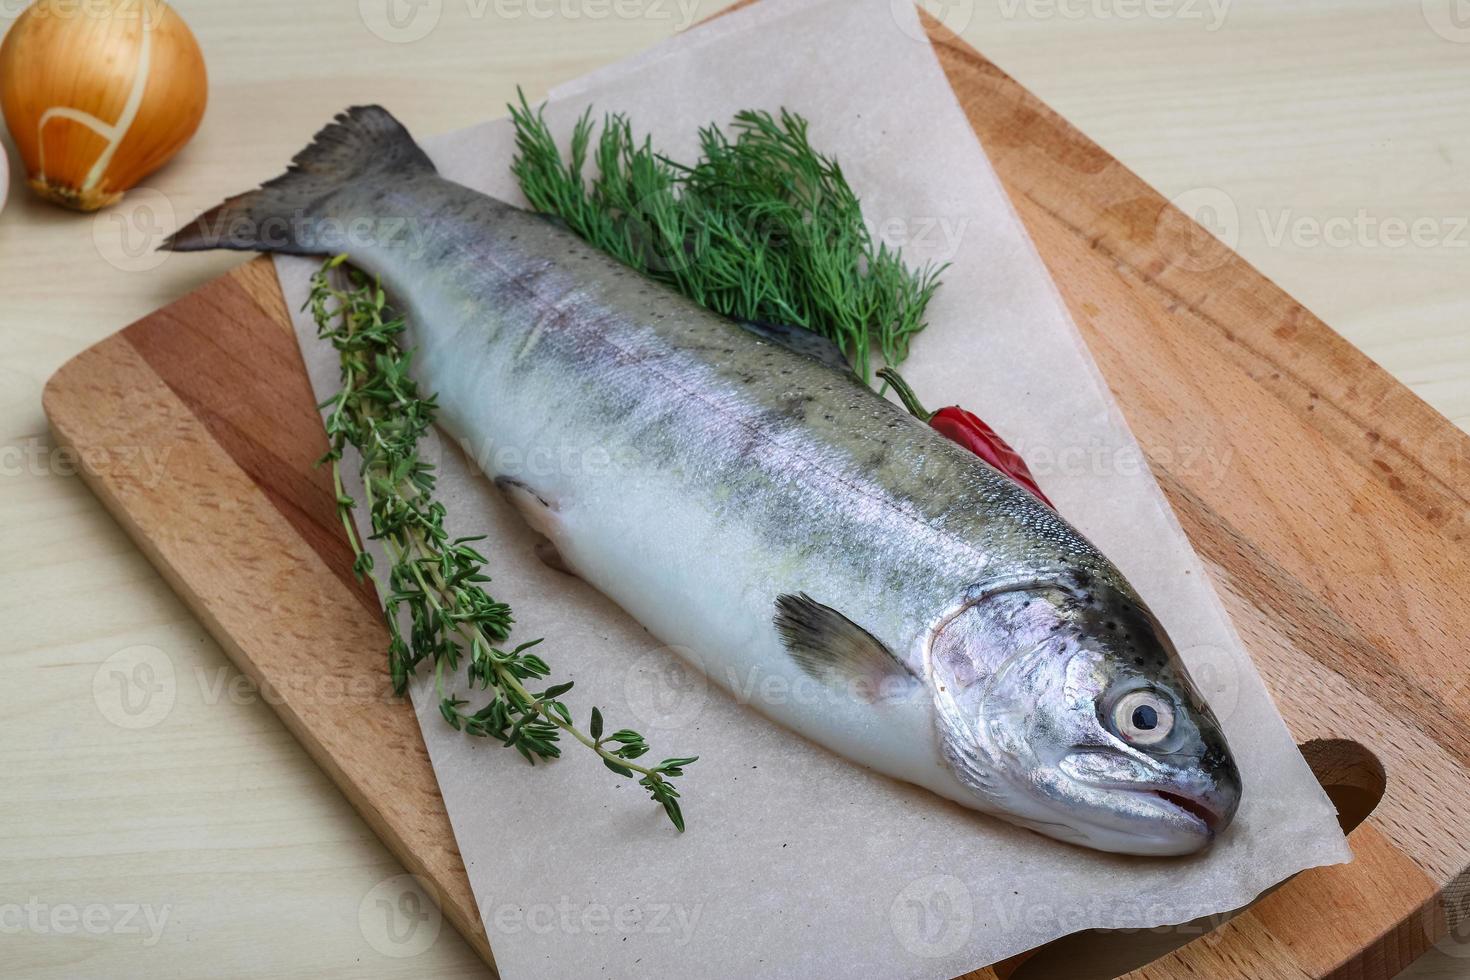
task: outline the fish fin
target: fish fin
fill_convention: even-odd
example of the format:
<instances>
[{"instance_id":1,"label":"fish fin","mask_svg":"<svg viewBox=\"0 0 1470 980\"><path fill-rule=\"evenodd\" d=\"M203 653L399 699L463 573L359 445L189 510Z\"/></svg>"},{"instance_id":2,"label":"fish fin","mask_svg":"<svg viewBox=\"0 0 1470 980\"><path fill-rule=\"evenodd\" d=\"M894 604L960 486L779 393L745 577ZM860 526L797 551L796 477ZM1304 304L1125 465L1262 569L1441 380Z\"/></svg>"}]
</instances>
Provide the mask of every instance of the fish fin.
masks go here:
<instances>
[{"instance_id":1,"label":"fish fin","mask_svg":"<svg viewBox=\"0 0 1470 980\"><path fill-rule=\"evenodd\" d=\"M567 562L555 544L548 538L544 538L536 544L534 551L537 558L548 567L554 570L574 577L578 577L576 573Z\"/></svg>"},{"instance_id":2,"label":"fish fin","mask_svg":"<svg viewBox=\"0 0 1470 980\"><path fill-rule=\"evenodd\" d=\"M735 319L736 323L749 332L763 339L807 356L842 373L852 374L852 367L843 351L835 342L809 329L800 326L742 319Z\"/></svg>"},{"instance_id":3,"label":"fish fin","mask_svg":"<svg viewBox=\"0 0 1470 980\"><path fill-rule=\"evenodd\" d=\"M435 173L434 165L401 124L380 105L350 107L317 134L311 143L294 157L287 172L256 189L227 199L166 239L161 248L174 251L226 249L306 255L331 254L345 250L349 244L345 221L328 221L332 198L345 187L369 177L388 175L398 178L417 173Z\"/></svg>"},{"instance_id":4,"label":"fish fin","mask_svg":"<svg viewBox=\"0 0 1470 980\"><path fill-rule=\"evenodd\" d=\"M516 509L531 528L544 535L550 537L559 530L555 515L556 507L551 501L539 494L523 481L508 476L499 476L494 479L494 484Z\"/></svg>"},{"instance_id":5,"label":"fish fin","mask_svg":"<svg viewBox=\"0 0 1470 980\"><path fill-rule=\"evenodd\" d=\"M913 673L877 638L836 610L817 602L804 593L778 595L774 623L791 658L812 678L834 686L848 686L865 701L874 702L908 690L916 679Z\"/></svg>"},{"instance_id":6,"label":"fish fin","mask_svg":"<svg viewBox=\"0 0 1470 980\"><path fill-rule=\"evenodd\" d=\"M536 556L551 569L575 576L575 571L565 559L557 545L561 532L561 527L555 504L539 494L527 484L514 478L503 476L494 479L495 484L531 528L541 539L535 547Z\"/></svg>"}]
</instances>

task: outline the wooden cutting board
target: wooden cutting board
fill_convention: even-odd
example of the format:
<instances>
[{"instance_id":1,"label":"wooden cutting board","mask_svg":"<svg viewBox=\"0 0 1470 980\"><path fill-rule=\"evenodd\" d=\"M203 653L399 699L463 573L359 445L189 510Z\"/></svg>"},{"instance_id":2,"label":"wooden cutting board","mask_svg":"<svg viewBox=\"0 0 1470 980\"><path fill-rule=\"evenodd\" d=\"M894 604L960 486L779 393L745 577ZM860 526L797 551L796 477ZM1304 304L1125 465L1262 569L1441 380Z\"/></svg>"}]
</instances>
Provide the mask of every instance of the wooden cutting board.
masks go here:
<instances>
[{"instance_id":1,"label":"wooden cutting board","mask_svg":"<svg viewBox=\"0 0 1470 980\"><path fill-rule=\"evenodd\" d=\"M974 50L931 21L930 32L945 71L1192 541L1205 559L1286 720L1344 814L1373 812L1350 834L1355 863L1303 873L1212 933L1136 971L1136 977L1389 977L1462 922L1470 853L1470 612L1470 439ZM493 963L412 710L391 698L383 675L385 635L371 589L356 582L326 473L313 467L326 442L269 260L257 258L82 353L50 379L44 405L59 441L78 451L89 484L245 673L266 689L283 720L409 870L427 881L450 920ZM970 974L987 979L1011 975L1015 961Z\"/></svg>"}]
</instances>

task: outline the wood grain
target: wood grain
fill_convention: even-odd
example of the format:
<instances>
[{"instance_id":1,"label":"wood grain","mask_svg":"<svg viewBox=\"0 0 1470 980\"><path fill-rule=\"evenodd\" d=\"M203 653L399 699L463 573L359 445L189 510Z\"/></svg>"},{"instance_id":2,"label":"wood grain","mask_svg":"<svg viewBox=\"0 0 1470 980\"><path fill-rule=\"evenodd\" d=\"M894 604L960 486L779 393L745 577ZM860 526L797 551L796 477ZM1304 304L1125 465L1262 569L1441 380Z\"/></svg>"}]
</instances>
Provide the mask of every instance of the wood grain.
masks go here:
<instances>
[{"instance_id":1,"label":"wood grain","mask_svg":"<svg viewBox=\"0 0 1470 980\"><path fill-rule=\"evenodd\" d=\"M1382 801L1352 837L1354 864L1303 873L1213 933L1135 972L1137 977L1389 977L1444 929L1435 899L1470 863L1460 832L1470 814L1470 741L1465 733L1470 660L1458 641L1467 635L1465 525L1470 516L1470 441L1229 250L1217 245L1155 192L964 43L931 24L941 62L1192 540L1207 561L1264 676L1297 738L1357 741L1373 758L1344 750L1327 773L1374 796L1373 772L1388 773ZM85 472L94 490L246 673L276 691L276 710L409 870L431 881L449 918L489 957L412 712L387 698L381 676L383 637L372 599L352 579L322 474L309 466L325 445L269 265L258 259L88 350L63 368L47 386L45 406L59 440L82 451L99 446L157 446L170 450L166 486L153 486L123 466ZM1217 469L1189 465L1189 450L1228 462ZM1025 967L1014 961L971 977L1005 977ZM323 677L347 694L323 697Z\"/></svg>"},{"instance_id":2,"label":"wood grain","mask_svg":"<svg viewBox=\"0 0 1470 980\"><path fill-rule=\"evenodd\" d=\"M409 705L393 696L384 670L387 636L375 595L355 581L328 474L312 465L328 448L270 261L258 258L70 361L46 392L46 408L60 443L82 449L101 439L109 446L157 446L168 455L166 482L153 486L145 470L114 467L89 477L106 485L101 499L248 677L254 680L288 727L408 870L430 883L444 913L488 962L493 962L417 722Z\"/></svg>"}]
</instances>

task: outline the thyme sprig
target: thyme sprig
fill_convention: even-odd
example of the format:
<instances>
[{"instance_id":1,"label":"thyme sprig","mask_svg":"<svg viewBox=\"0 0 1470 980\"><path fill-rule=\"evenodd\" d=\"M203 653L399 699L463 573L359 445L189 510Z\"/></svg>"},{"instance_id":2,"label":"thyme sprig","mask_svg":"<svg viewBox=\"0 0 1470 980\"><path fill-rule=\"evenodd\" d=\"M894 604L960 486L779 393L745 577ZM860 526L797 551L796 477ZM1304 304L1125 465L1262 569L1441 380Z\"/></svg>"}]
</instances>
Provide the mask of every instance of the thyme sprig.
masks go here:
<instances>
[{"instance_id":1,"label":"thyme sprig","mask_svg":"<svg viewBox=\"0 0 1470 980\"><path fill-rule=\"evenodd\" d=\"M899 250L874 241L857 198L835 160L816 151L809 142L807 121L792 112L743 111L735 115L728 134L713 124L699 131L701 156L693 166L683 165L654 150L648 137L638 141L625 114L606 114L594 148L591 107L576 122L565 159L540 109L532 110L521 92L518 105L508 106L515 127L517 150L511 169L534 209L557 217L579 236L646 275L669 284L703 306L735 318L806 327L838 343L866 381L878 353L889 366L903 362L912 336L924 327L924 314L945 265L907 269Z\"/></svg>"},{"instance_id":2,"label":"thyme sprig","mask_svg":"<svg viewBox=\"0 0 1470 980\"><path fill-rule=\"evenodd\" d=\"M578 728L562 698L574 685L569 681L534 690L551 670L533 650L540 638L503 650L514 625L510 607L485 592L487 559L472 546L480 537L451 538L444 526L445 508L434 498L435 468L418 453L419 442L435 419L436 397L422 393L409 373L413 353L400 348L405 319L394 314L381 287L348 265L344 289L333 286L334 273L348 258L339 254L314 274L308 303L319 335L338 351L341 367L341 391L322 404L330 449L321 462L331 463L339 516L354 552L354 571L360 578L374 573L374 561L352 519L357 503L346 491L342 471L344 449L350 444L360 453L364 510L390 564L384 599L389 634L388 661L393 690L401 697L422 662L431 661L440 714L457 730L514 748L530 763L559 757L562 732L593 751L610 771L637 780L681 832L685 825L673 780L698 757L673 757L651 766L637 763L650 749L643 736L630 728L606 732L602 712L593 706L587 731ZM482 707L468 711L469 701L448 688L464 661L468 688L489 695ZM406 637L399 622L402 612L411 626Z\"/></svg>"}]
</instances>

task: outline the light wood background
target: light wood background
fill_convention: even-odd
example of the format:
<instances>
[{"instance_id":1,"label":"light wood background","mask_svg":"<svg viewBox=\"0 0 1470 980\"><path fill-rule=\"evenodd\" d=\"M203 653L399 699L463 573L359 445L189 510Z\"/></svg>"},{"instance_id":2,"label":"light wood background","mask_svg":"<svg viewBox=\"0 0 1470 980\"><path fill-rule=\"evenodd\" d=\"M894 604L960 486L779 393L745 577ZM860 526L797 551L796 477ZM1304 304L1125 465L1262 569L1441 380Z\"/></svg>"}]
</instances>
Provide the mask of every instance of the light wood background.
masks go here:
<instances>
[{"instance_id":1,"label":"light wood background","mask_svg":"<svg viewBox=\"0 0 1470 980\"><path fill-rule=\"evenodd\" d=\"M438 9L436 25L417 41L392 41L380 0L177 1L202 42L211 72L211 105L200 134L179 159L116 211L89 219L30 202L14 174L0 222L0 646L9 673L0 688L0 828L0 975L23 977L483 977L486 971L451 928L420 919L414 942L388 940L379 900L398 901L397 865L75 477L69 460L54 455L39 405L44 379L74 352L240 261L236 256L156 257L142 249L195 211L274 173L329 115L350 102L383 101L421 133L453 128L499 112L518 82L534 97L553 84L641 48L722 6L704 0L484 0L398 0L410 34ZM1470 21L1453 20L1451 4L1410 0L974 0L948 0L944 20L1145 178L1207 219L1251 261L1463 428L1470 418ZM1447 942L1408 972L1416 978L1470 978L1470 947ZM140 683L124 706L116 672ZM154 690L147 711L129 715L143 686ZM22 4L0 0L0 28Z\"/></svg>"}]
</instances>

